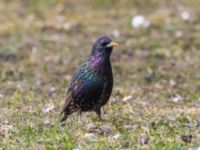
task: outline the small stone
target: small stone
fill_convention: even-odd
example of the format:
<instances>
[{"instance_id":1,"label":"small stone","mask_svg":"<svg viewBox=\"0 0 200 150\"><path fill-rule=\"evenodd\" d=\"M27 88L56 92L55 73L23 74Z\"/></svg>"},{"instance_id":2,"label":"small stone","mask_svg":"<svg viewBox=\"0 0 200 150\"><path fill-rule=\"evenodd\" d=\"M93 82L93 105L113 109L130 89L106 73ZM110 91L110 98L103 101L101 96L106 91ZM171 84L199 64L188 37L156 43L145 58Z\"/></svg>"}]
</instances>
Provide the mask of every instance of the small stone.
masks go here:
<instances>
[{"instance_id":1,"label":"small stone","mask_svg":"<svg viewBox=\"0 0 200 150\"><path fill-rule=\"evenodd\" d=\"M129 147L129 142L127 142L123 143L123 146L121 146L125 149L128 149Z\"/></svg>"},{"instance_id":2,"label":"small stone","mask_svg":"<svg viewBox=\"0 0 200 150\"><path fill-rule=\"evenodd\" d=\"M50 87L48 90L49 95L50 94L56 91L56 88L54 87Z\"/></svg>"},{"instance_id":3,"label":"small stone","mask_svg":"<svg viewBox=\"0 0 200 150\"><path fill-rule=\"evenodd\" d=\"M0 92L0 99L4 97Z\"/></svg>"},{"instance_id":4,"label":"small stone","mask_svg":"<svg viewBox=\"0 0 200 150\"><path fill-rule=\"evenodd\" d=\"M133 28L143 27L147 27L146 28L150 26L150 23L144 16L140 15L136 15L138 16L134 16L132 19L131 24Z\"/></svg>"},{"instance_id":5,"label":"small stone","mask_svg":"<svg viewBox=\"0 0 200 150\"><path fill-rule=\"evenodd\" d=\"M15 128L14 127L13 125L3 125L2 124L1 129L4 129L2 130L8 132L6 131L11 131Z\"/></svg>"},{"instance_id":6,"label":"small stone","mask_svg":"<svg viewBox=\"0 0 200 150\"><path fill-rule=\"evenodd\" d=\"M49 117L45 117L44 120L44 124L49 124L50 122L50 121Z\"/></svg>"},{"instance_id":7,"label":"small stone","mask_svg":"<svg viewBox=\"0 0 200 150\"><path fill-rule=\"evenodd\" d=\"M114 139L118 139L122 137L123 136L119 133L116 134L111 137Z\"/></svg>"},{"instance_id":8,"label":"small stone","mask_svg":"<svg viewBox=\"0 0 200 150\"><path fill-rule=\"evenodd\" d=\"M200 147L197 147L196 150L200 150Z\"/></svg>"},{"instance_id":9,"label":"small stone","mask_svg":"<svg viewBox=\"0 0 200 150\"><path fill-rule=\"evenodd\" d=\"M124 125L124 129L128 130L133 129L134 129L134 126L130 125Z\"/></svg>"},{"instance_id":10,"label":"small stone","mask_svg":"<svg viewBox=\"0 0 200 150\"><path fill-rule=\"evenodd\" d=\"M44 113L48 113L50 111L54 109L55 105L52 103L51 103L46 106L45 107L43 110Z\"/></svg>"},{"instance_id":11,"label":"small stone","mask_svg":"<svg viewBox=\"0 0 200 150\"><path fill-rule=\"evenodd\" d=\"M158 82L154 85L156 89L163 89L164 88L162 84Z\"/></svg>"},{"instance_id":12,"label":"small stone","mask_svg":"<svg viewBox=\"0 0 200 150\"><path fill-rule=\"evenodd\" d=\"M175 80L171 79L169 80L169 84L171 87L175 87L177 84L177 82Z\"/></svg>"},{"instance_id":13,"label":"small stone","mask_svg":"<svg viewBox=\"0 0 200 150\"><path fill-rule=\"evenodd\" d=\"M121 100L124 102L126 102L132 99L132 96L130 95L125 97Z\"/></svg>"},{"instance_id":14,"label":"small stone","mask_svg":"<svg viewBox=\"0 0 200 150\"><path fill-rule=\"evenodd\" d=\"M181 137L182 141L184 141L186 143L191 143L192 139L192 135L191 134L189 135L184 135Z\"/></svg>"},{"instance_id":15,"label":"small stone","mask_svg":"<svg viewBox=\"0 0 200 150\"><path fill-rule=\"evenodd\" d=\"M152 82L154 78L154 74L152 73L153 74L149 74L144 77L145 80L150 83L151 82Z\"/></svg>"},{"instance_id":16,"label":"small stone","mask_svg":"<svg viewBox=\"0 0 200 150\"><path fill-rule=\"evenodd\" d=\"M151 122L151 126L155 131L156 127L156 122Z\"/></svg>"},{"instance_id":17,"label":"small stone","mask_svg":"<svg viewBox=\"0 0 200 150\"><path fill-rule=\"evenodd\" d=\"M112 98L111 100L112 102L116 102L119 101L115 98Z\"/></svg>"},{"instance_id":18,"label":"small stone","mask_svg":"<svg viewBox=\"0 0 200 150\"><path fill-rule=\"evenodd\" d=\"M171 100L176 103L183 101L182 95L181 97L179 94L174 94L171 96Z\"/></svg>"},{"instance_id":19,"label":"small stone","mask_svg":"<svg viewBox=\"0 0 200 150\"><path fill-rule=\"evenodd\" d=\"M96 133L100 135L101 134L110 134L111 133L111 129L107 127L103 126L99 127L97 126L89 125L88 129L90 133L91 132Z\"/></svg>"},{"instance_id":20,"label":"small stone","mask_svg":"<svg viewBox=\"0 0 200 150\"><path fill-rule=\"evenodd\" d=\"M97 136L93 133L86 133L84 136L84 137L89 139L94 138Z\"/></svg>"},{"instance_id":21,"label":"small stone","mask_svg":"<svg viewBox=\"0 0 200 150\"><path fill-rule=\"evenodd\" d=\"M66 31L71 29L72 25L70 23L66 22L66 24L65 22L63 26L64 30L66 30Z\"/></svg>"},{"instance_id":22,"label":"small stone","mask_svg":"<svg viewBox=\"0 0 200 150\"><path fill-rule=\"evenodd\" d=\"M181 14L181 16L182 20L186 21L190 19L190 15L189 12L185 11L184 10Z\"/></svg>"},{"instance_id":23,"label":"small stone","mask_svg":"<svg viewBox=\"0 0 200 150\"><path fill-rule=\"evenodd\" d=\"M199 128L200 126L200 121L198 121L196 125L196 128Z\"/></svg>"},{"instance_id":24,"label":"small stone","mask_svg":"<svg viewBox=\"0 0 200 150\"><path fill-rule=\"evenodd\" d=\"M140 144L143 145L147 145L149 141L149 136L147 134L143 133L140 135Z\"/></svg>"}]
</instances>

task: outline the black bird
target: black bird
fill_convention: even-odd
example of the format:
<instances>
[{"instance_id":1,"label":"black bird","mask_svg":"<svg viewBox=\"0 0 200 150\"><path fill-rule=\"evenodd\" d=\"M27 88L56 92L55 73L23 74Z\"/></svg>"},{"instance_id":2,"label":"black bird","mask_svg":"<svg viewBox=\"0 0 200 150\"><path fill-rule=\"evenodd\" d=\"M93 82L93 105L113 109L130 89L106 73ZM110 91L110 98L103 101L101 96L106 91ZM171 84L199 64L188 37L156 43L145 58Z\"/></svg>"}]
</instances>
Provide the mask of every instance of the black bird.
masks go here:
<instances>
[{"instance_id":1,"label":"black bird","mask_svg":"<svg viewBox=\"0 0 200 150\"><path fill-rule=\"evenodd\" d=\"M69 115L76 111L78 111L81 119L81 116L82 112L89 111L95 111L98 116L100 120L101 118L101 107L105 105L109 99L110 96L112 91L113 85L113 79L112 68L110 60L110 56L112 52L114 46L116 46L119 44L112 42L111 38L105 37L101 37L93 44L92 49L91 55L89 57L76 71L72 79L70 86L68 90L63 109L61 113L61 114L65 113L62 119L61 118L61 122L65 121Z\"/></svg>"}]
</instances>

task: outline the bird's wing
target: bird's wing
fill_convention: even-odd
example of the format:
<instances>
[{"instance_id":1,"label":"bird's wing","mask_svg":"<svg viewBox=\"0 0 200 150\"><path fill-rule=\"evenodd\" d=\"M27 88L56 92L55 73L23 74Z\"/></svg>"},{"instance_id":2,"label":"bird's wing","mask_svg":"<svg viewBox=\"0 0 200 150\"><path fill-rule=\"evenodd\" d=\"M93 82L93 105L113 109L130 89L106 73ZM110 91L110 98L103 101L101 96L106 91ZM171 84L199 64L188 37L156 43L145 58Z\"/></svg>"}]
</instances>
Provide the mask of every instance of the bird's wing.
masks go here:
<instances>
[{"instance_id":1,"label":"bird's wing","mask_svg":"<svg viewBox=\"0 0 200 150\"><path fill-rule=\"evenodd\" d=\"M76 109L76 104L83 105L91 104L93 100L94 101L98 101L102 93L104 86L104 84L99 82L96 82L96 80L92 80L88 79L87 80L79 79L80 80L75 80L75 82L73 82L67 93L67 94L63 110L64 112L67 109L71 110Z\"/></svg>"},{"instance_id":2,"label":"bird's wing","mask_svg":"<svg viewBox=\"0 0 200 150\"><path fill-rule=\"evenodd\" d=\"M73 108L73 104L76 98L77 98L77 96L78 92L81 96L81 90L83 87L83 80L81 79L77 79L79 80L75 80L74 83L73 81L68 91L65 99L65 103L63 109L62 108L62 113L64 112L66 108L67 108L71 109L68 107L72 106Z\"/></svg>"},{"instance_id":3,"label":"bird's wing","mask_svg":"<svg viewBox=\"0 0 200 150\"><path fill-rule=\"evenodd\" d=\"M82 64L78 70L76 71L71 83L71 85L67 93L64 106L63 111L67 108L69 108L75 104L75 100L77 105L77 103L86 103L90 102L94 100L98 100L100 97L102 93L104 87L104 83L101 81L103 80L100 76L96 75L93 74L89 67L89 64L87 60L86 62Z\"/></svg>"},{"instance_id":4,"label":"bird's wing","mask_svg":"<svg viewBox=\"0 0 200 150\"><path fill-rule=\"evenodd\" d=\"M72 103L73 100L72 95L70 91L68 91L66 96L65 101L61 114L62 114L69 105L71 101Z\"/></svg>"},{"instance_id":5,"label":"bird's wing","mask_svg":"<svg viewBox=\"0 0 200 150\"><path fill-rule=\"evenodd\" d=\"M87 60L80 66L81 67L76 70L71 82L71 84L69 88L65 99L65 103L61 113L63 113L64 112L66 108L68 108L70 104L74 102L77 96L76 96L79 91L81 91L80 88L81 90L83 86L83 82L82 75L84 71L82 68L87 68L88 64L88 61L90 60Z\"/></svg>"}]
</instances>

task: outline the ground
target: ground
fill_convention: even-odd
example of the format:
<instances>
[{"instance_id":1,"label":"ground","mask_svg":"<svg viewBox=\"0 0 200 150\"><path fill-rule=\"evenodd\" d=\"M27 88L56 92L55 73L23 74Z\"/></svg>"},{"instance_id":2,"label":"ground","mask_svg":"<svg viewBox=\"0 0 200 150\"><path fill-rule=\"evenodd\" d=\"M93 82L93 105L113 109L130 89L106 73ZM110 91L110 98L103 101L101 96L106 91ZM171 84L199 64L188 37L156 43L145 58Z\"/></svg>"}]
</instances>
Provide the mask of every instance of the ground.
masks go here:
<instances>
[{"instance_id":1,"label":"ground","mask_svg":"<svg viewBox=\"0 0 200 150\"><path fill-rule=\"evenodd\" d=\"M0 0L0 7L0 111L0 149L44 149L51 150L74 149L78 150L85 149L153 149L194 149L200 146L200 92L200 53L199 49L200 31L200 2L196 0L184 0L180 1L168 0L132 0L128 1L122 0L117 1L95 0L76 1L68 0L50 0L46 1L38 0ZM103 121L99 121L95 113L84 113L83 122L78 122L77 114L70 115L65 126L61 127L59 123L59 115L63 104L66 91L74 71L90 53L92 43L99 37L106 35L110 37L121 45L114 50L111 58L115 82L113 92L109 102L104 108ZM149 24L139 27L134 27L133 20L141 14Z\"/></svg>"}]
</instances>

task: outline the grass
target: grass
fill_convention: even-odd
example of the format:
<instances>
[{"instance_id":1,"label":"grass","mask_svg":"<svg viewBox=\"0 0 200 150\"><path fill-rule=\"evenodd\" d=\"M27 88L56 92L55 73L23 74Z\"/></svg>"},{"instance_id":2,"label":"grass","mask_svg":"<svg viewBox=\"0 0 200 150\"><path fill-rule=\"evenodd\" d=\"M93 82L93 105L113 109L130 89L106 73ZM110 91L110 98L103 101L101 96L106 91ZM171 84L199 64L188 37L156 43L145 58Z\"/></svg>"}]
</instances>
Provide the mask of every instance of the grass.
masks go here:
<instances>
[{"instance_id":1,"label":"grass","mask_svg":"<svg viewBox=\"0 0 200 150\"><path fill-rule=\"evenodd\" d=\"M49 150L62 149L135 149L162 149L167 150L196 148L200 146L200 111L199 107L200 101L200 80L199 75L200 63L199 38L200 25L199 23L200 3L195 0L171 1L147 0L141 1L137 0L127 1L108 1L102 0L88 1L77 1L51 0L47 3L41 0L32 0L28 1L22 0L2 0L0 4L0 102L0 149L45 149ZM104 35L109 36L121 45L113 53L111 57L115 81L113 93L109 103L104 109L103 122L99 122L94 113L85 113L82 124L77 122L78 118L76 114L71 115L63 128L58 123L60 110L64 102L64 96L75 68L90 54L91 44L99 37ZM152 24L147 28L131 28L131 18L139 14L144 15ZM190 16L189 20L182 20L181 13L185 11L189 12ZM95 132L90 130L91 126L96 127Z\"/></svg>"}]
</instances>

